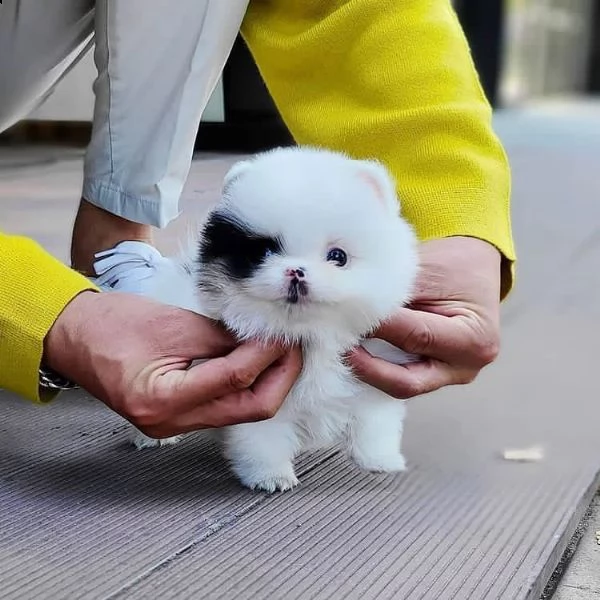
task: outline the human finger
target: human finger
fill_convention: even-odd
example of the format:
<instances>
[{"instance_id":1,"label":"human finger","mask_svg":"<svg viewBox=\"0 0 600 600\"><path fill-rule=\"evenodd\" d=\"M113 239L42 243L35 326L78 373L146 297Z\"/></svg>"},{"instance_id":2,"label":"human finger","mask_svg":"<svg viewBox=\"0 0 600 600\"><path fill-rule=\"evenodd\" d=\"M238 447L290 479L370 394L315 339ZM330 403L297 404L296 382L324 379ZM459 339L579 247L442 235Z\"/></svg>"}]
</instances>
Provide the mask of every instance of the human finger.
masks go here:
<instances>
[{"instance_id":1,"label":"human finger","mask_svg":"<svg viewBox=\"0 0 600 600\"><path fill-rule=\"evenodd\" d=\"M358 347L348 357L349 362L358 378L389 395L399 399L406 399L434 391L448 385L465 384L473 380L477 371L469 368L459 368L435 359L430 359L401 365L393 364L377 357L372 356L365 349Z\"/></svg>"},{"instance_id":2,"label":"human finger","mask_svg":"<svg viewBox=\"0 0 600 600\"><path fill-rule=\"evenodd\" d=\"M187 412L204 403L248 388L253 384L263 371L281 357L285 351L280 345L267 345L257 342L248 342L239 346L226 356L210 359L187 370L171 369L155 376L154 394L157 406L168 404L171 408L171 414L179 414Z\"/></svg>"},{"instance_id":3,"label":"human finger","mask_svg":"<svg viewBox=\"0 0 600 600\"><path fill-rule=\"evenodd\" d=\"M273 417L289 393L302 369L302 360L300 350L295 349L283 355L262 372L250 388L234 392L208 402L188 412L177 415L173 423L177 432L192 431L207 427L222 427L242 423L261 421Z\"/></svg>"},{"instance_id":4,"label":"human finger","mask_svg":"<svg viewBox=\"0 0 600 600\"><path fill-rule=\"evenodd\" d=\"M303 362L301 349L297 347L287 352L259 375L251 388L253 394L257 399L257 415L260 419L261 411L265 413L267 418L275 414L291 390L302 370Z\"/></svg>"},{"instance_id":5,"label":"human finger","mask_svg":"<svg viewBox=\"0 0 600 600\"><path fill-rule=\"evenodd\" d=\"M470 318L463 315L449 316L406 308L402 308L375 331L373 335L384 340L409 353L429 357L450 364L458 363L469 366L481 368L495 359L498 353L499 337L494 327L483 324L474 317Z\"/></svg>"},{"instance_id":6,"label":"human finger","mask_svg":"<svg viewBox=\"0 0 600 600\"><path fill-rule=\"evenodd\" d=\"M162 343L171 346L167 349L172 352L176 350L177 353L187 358L200 359L222 356L230 352L239 345L235 337L218 322L201 315L182 309L177 309L161 322L161 326L165 333L162 337Z\"/></svg>"}]
</instances>

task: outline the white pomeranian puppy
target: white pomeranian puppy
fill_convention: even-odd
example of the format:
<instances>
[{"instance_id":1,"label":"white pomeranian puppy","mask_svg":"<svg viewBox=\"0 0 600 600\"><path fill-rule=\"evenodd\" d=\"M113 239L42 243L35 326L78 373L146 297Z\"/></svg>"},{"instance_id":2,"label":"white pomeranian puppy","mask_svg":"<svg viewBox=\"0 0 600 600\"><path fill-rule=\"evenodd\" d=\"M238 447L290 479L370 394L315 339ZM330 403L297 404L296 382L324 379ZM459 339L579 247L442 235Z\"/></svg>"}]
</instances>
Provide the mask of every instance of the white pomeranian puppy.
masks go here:
<instances>
[{"instance_id":1,"label":"white pomeranian puppy","mask_svg":"<svg viewBox=\"0 0 600 600\"><path fill-rule=\"evenodd\" d=\"M268 420L222 428L223 451L237 477L245 486L270 492L289 489L299 483L294 470L294 458L302 451L328 447L344 440L350 455L358 466L369 471L392 472L406 468L400 448L405 404L356 379L342 356L361 342L371 352L398 364L414 358L380 340L362 339L408 300L417 271L417 243L413 231L401 216L394 183L384 166L372 161L355 160L334 152L302 147L273 150L234 165L226 176L221 200L209 215L200 236L198 256L186 264L173 262L174 270L156 281L155 299L187 308L223 322L239 338L283 339L303 346L304 370L276 415ZM139 448L174 443L178 438L158 441L139 435L134 442Z\"/></svg>"}]
</instances>

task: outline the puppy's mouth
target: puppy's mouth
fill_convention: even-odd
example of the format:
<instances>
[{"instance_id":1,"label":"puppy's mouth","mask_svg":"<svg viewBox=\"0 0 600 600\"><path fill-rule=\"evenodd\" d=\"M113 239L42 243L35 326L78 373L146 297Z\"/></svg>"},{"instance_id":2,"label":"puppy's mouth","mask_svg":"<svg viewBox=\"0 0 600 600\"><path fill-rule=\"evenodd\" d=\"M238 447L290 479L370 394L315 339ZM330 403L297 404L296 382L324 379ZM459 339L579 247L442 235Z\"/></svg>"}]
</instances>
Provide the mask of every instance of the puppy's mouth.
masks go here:
<instances>
[{"instance_id":1,"label":"puppy's mouth","mask_svg":"<svg viewBox=\"0 0 600 600\"><path fill-rule=\"evenodd\" d=\"M297 278L293 278L290 282L288 288L286 300L288 304L297 304L300 302L306 301L308 297L308 284L304 281Z\"/></svg>"}]
</instances>

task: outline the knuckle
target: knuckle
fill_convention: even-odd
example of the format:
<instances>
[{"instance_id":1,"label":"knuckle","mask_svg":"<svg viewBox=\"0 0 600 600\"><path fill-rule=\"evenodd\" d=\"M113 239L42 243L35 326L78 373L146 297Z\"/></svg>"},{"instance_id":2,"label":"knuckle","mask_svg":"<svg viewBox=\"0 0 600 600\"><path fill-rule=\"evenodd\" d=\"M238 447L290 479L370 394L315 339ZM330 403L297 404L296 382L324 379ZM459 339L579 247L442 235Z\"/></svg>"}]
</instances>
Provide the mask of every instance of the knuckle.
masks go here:
<instances>
[{"instance_id":1,"label":"knuckle","mask_svg":"<svg viewBox=\"0 0 600 600\"><path fill-rule=\"evenodd\" d=\"M153 428L161 425L164 421L165 415L163 410L161 410L162 403L148 403L145 398L138 399L134 397L125 405L125 412L128 420L145 433L147 428Z\"/></svg>"},{"instance_id":2,"label":"knuckle","mask_svg":"<svg viewBox=\"0 0 600 600\"><path fill-rule=\"evenodd\" d=\"M415 327L407 336L405 346L406 351L414 353L425 353L434 345L434 335L432 331L429 327L422 325L423 326Z\"/></svg>"},{"instance_id":3,"label":"knuckle","mask_svg":"<svg viewBox=\"0 0 600 600\"><path fill-rule=\"evenodd\" d=\"M472 383L477 377L479 371L472 370L468 370L470 371L465 371L461 373L457 379L457 383L460 385L466 385Z\"/></svg>"},{"instance_id":4,"label":"knuckle","mask_svg":"<svg viewBox=\"0 0 600 600\"><path fill-rule=\"evenodd\" d=\"M135 411L129 413L129 420L137 427L142 430L145 428L151 428L157 426L161 424L163 420L161 415L160 415L155 411L150 410L146 411Z\"/></svg>"},{"instance_id":5,"label":"knuckle","mask_svg":"<svg viewBox=\"0 0 600 600\"><path fill-rule=\"evenodd\" d=\"M144 411L134 410L127 413L127 419L134 425L139 429L145 433L145 430L150 427L150 428L160 424L160 420L156 414L152 411Z\"/></svg>"},{"instance_id":6,"label":"knuckle","mask_svg":"<svg viewBox=\"0 0 600 600\"><path fill-rule=\"evenodd\" d=\"M274 417L277 412L277 408L270 406L265 406L258 414L258 419L262 421L263 420L268 420Z\"/></svg>"},{"instance_id":7,"label":"knuckle","mask_svg":"<svg viewBox=\"0 0 600 600\"><path fill-rule=\"evenodd\" d=\"M480 339L477 344L475 349L475 353L479 363L481 366L485 366L494 362L498 357L500 350L500 341L498 335L493 335L488 337Z\"/></svg>"},{"instance_id":8,"label":"knuckle","mask_svg":"<svg viewBox=\"0 0 600 600\"><path fill-rule=\"evenodd\" d=\"M418 381L414 381L407 385L405 395L406 393L406 397L412 398L421 395L426 392L426 389L422 382Z\"/></svg>"},{"instance_id":9,"label":"knuckle","mask_svg":"<svg viewBox=\"0 0 600 600\"><path fill-rule=\"evenodd\" d=\"M421 394L425 393L426 390L423 382L417 379L411 379L411 380L404 382L401 384L396 386L395 390L393 390L393 396L398 399L406 399L421 395Z\"/></svg>"},{"instance_id":10,"label":"knuckle","mask_svg":"<svg viewBox=\"0 0 600 600\"><path fill-rule=\"evenodd\" d=\"M275 416L276 410L270 407L266 406L264 407L258 407L252 411L251 415L247 420L253 422L258 422L268 420Z\"/></svg>"},{"instance_id":11,"label":"knuckle","mask_svg":"<svg viewBox=\"0 0 600 600\"><path fill-rule=\"evenodd\" d=\"M274 402L268 399L264 400L264 398L256 407L253 414L254 420L259 421L269 420L274 417L277 412L279 408L279 403Z\"/></svg>"},{"instance_id":12,"label":"knuckle","mask_svg":"<svg viewBox=\"0 0 600 600\"><path fill-rule=\"evenodd\" d=\"M250 369L246 367L237 367L230 372L229 377L229 382L231 387L235 390L244 390L250 387L254 383L255 379L255 373Z\"/></svg>"},{"instance_id":13,"label":"knuckle","mask_svg":"<svg viewBox=\"0 0 600 600\"><path fill-rule=\"evenodd\" d=\"M262 420L266 420L270 419L274 417L278 411L280 404L279 402L273 403L275 402L267 402L262 408L261 414L262 416Z\"/></svg>"}]
</instances>

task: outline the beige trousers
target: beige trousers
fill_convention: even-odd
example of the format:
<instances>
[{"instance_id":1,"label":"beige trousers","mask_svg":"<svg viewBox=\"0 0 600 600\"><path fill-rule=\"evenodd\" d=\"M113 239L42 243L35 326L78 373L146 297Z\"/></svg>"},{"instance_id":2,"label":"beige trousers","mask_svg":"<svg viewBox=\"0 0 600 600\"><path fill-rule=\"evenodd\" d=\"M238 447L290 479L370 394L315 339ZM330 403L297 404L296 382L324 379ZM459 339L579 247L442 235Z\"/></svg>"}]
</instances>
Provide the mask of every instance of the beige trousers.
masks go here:
<instances>
[{"instance_id":1,"label":"beige trousers","mask_svg":"<svg viewBox=\"0 0 600 600\"><path fill-rule=\"evenodd\" d=\"M203 111L218 80L241 24L249 0L4 0L0 6L0 131L10 126L36 108L58 82L95 43L95 59L98 75L94 85L95 103L92 136L85 158L83 195L88 201L113 213L136 222L163 227L179 214L178 203L190 167L196 133Z\"/></svg>"}]
</instances>

